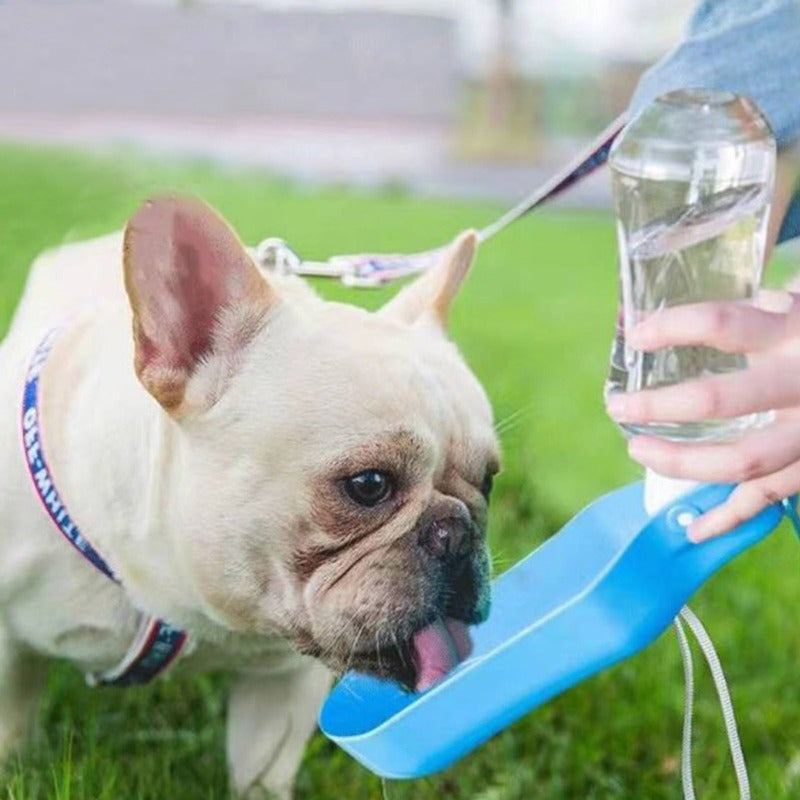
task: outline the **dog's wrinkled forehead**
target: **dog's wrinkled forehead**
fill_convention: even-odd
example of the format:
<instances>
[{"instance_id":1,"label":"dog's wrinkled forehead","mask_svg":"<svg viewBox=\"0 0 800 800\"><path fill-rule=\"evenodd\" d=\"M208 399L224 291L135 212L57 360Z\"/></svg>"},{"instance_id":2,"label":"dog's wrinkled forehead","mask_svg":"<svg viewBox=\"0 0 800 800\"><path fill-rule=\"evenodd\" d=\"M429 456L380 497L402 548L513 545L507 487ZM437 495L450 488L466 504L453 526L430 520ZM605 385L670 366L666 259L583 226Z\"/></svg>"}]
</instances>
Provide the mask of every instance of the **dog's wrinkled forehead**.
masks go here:
<instances>
[{"instance_id":1,"label":"dog's wrinkled forehead","mask_svg":"<svg viewBox=\"0 0 800 800\"><path fill-rule=\"evenodd\" d=\"M312 436L314 431L324 432L327 441L356 442L385 431L416 431L438 440L483 437L492 425L492 414L486 395L454 346L441 332L404 325L350 306L324 302L304 321L298 321L294 310L286 310L286 320L275 319L252 343L229 393L242 415L252 418L292 419L294 437Z\"/></svg>"}]
</instances>

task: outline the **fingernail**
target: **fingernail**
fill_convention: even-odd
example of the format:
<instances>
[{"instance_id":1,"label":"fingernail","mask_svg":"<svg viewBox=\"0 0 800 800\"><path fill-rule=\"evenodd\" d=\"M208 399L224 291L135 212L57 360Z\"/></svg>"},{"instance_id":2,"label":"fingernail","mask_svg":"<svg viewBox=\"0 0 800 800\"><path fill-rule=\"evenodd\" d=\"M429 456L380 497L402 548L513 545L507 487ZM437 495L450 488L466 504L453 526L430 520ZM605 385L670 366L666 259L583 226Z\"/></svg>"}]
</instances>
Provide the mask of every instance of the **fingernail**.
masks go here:
<instances>
[{"instance_id":1,"label":"fingernail","mask_svg":"<svg viewBox=\"0 0 800 800\"><path fill-rule=\"evenodd\" d=\"M687 528L687 537L689 541L695 544L700 544L715 534L713 529L701 522L694 522Z\"/></svg>"},{"instance_id":2,"label":"fingernail","mask_svg":"<svg viewBox=\"0 0 800 800\"><path fill-rule=\"evenodd\" d=\"M646 337L644 336L643 327L641 323L632 326L630 330L626 334L626 340L627 344L635 349L643 349L643 347L646 343Z\"/></svg>"},{"instance_id":3,"label":"fingernail","mask_svg":"<svg viewBox=\"0 0 800 800\"><path fill-rule=\"evenodd\" d=\"M628 452L630 457L637 459L642 455L643 450L642 443L639 437L635 437L630 439L628 443Z\"/></svg>"},{"instance_id":4,"label":"fingernail","mask_svg":"<svg viewBox=\"0 0 800 800\"><path fill-rule=\"evenodd\" d=\"M698 544L702 542L702 536L691 527L687 531L687 538L690 542L694 544Z\"/></svg>"},{"instance_id":5,"label":"fingernail","mask_svg":"<svg viewBox=\"0 0 800 800\"><path fill-rule=\"evenodd\" d=\"M624 416L627 406L627 402L625 396L620 393L615 393L610 395L606 399L606 409L608 414L613 418L618 419Z\"/></svg>"}]
</instances>

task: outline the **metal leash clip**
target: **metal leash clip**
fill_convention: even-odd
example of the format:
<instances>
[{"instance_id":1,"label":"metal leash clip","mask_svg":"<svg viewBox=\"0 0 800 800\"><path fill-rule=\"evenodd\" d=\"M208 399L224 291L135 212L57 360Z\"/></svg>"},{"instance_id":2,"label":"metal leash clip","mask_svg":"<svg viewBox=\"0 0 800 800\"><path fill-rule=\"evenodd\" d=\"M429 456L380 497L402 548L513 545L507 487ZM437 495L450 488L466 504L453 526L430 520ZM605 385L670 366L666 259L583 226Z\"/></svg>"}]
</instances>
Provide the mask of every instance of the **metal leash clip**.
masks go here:
<instances>
[{"instance_id":1,"label":"metal leash clip","mask_svg":"<svg viewBox=\"0 0 800 800\"><path fill-rule=\"evenodd\" d=\"M303 260L295 253L283 239L276 237L272 237L262 240L255 249L255 256L258 266L266 271L283 275L298 274Z\"/></svg>"},{"instance_id":2,"label":"metal leash clip","mask_svg":"<svg viewBox=\"0 0 800 800\"><path fill-rule=\"evenodd\" d=\"M258 265L265 271L285 275L295 275L337 278L346 286L364 288L375 288L425 270L433 264L440 253L441 248L413 255L397 254L367 254L334 256L327 261L304 261L283 239L272 237L263 240L256 248L255 254Z\"/></svg>"}]
</instances>

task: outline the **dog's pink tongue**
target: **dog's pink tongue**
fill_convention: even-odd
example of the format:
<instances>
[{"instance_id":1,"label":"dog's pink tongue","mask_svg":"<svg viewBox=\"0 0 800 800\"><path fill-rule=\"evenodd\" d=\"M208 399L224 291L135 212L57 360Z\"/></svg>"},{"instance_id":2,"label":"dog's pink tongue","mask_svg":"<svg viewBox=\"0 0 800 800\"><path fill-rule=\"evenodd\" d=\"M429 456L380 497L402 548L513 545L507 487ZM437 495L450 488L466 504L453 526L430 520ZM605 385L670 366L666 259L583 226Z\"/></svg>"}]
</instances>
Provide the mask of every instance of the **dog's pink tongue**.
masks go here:
<instances>
[{"instance_id":1,"label":"dog's pink tongue","mask_svg":"<svg viewBox=\"0 0 800 800\"><path fill-rule=\"evenodd\" d=\"M416 634L412 641L414 658L417 669L416 691L421 692L431 687L441 679L462 660L470 654L472 646L467 627L464 623L451 619L439 619Z\"/></svg>"}]
</instances>

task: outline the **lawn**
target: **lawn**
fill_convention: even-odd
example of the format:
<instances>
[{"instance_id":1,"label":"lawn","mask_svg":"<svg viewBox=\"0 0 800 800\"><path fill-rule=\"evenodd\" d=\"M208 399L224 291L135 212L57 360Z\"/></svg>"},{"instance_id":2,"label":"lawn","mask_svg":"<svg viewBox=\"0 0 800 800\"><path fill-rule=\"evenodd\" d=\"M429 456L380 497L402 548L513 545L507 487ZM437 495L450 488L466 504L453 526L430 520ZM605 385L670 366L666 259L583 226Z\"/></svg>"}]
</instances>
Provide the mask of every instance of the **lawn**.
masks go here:
<instances>
[{"instance_id":1,"label":"lawn","mask_svg":"<svg viewBox=\"0 0 800 800\"><path fill-rule=\"evenodd\" d=\"M616 305L614 240L610 219L604 215L549 212L521 222L482 249L478 264L454 310L451 332L490 394L502 432L504 463L492 509L491 536L497 569L502 571L558 529L570 516L599 494L637 478L621 438L605 416L600 398ZM379 194L302 188L253 173L142 160L121 152L115 159L1 145L0 158L0 336L5 330L32 258L44 247L116 229L144 196L163 189L199 194L219 209L249 242L280 234L308 257L368 249L410 251L441 243L461 229L489 222L499 209L484 205L423 200L396 191ZM641 655L580 686L525 719L444 774L413 783L391 783L386 790L391 800L676 800L681 796L678 775L683 676L673 635L668 634ZM165 680L142 690L91 690L69 664L52 668L34 746L0 775L0 798L11 800L54 798L58 800L217 800L228 797L223 741L225 676ZM800 594L798 546L786 527L729 567L701 592L694 605L715 638L732 684L756 798L779 800L800 796L800 627L789 612ZM299 800L357 800L382 797L379 781L318 735L311 744L297 784ZM736 795L710 678L701 677L695 764L701 797L732 798ZM334 284L319 285L325 295L375 307L392 292L349 291Z\"/></svg>"}]
</instances>

